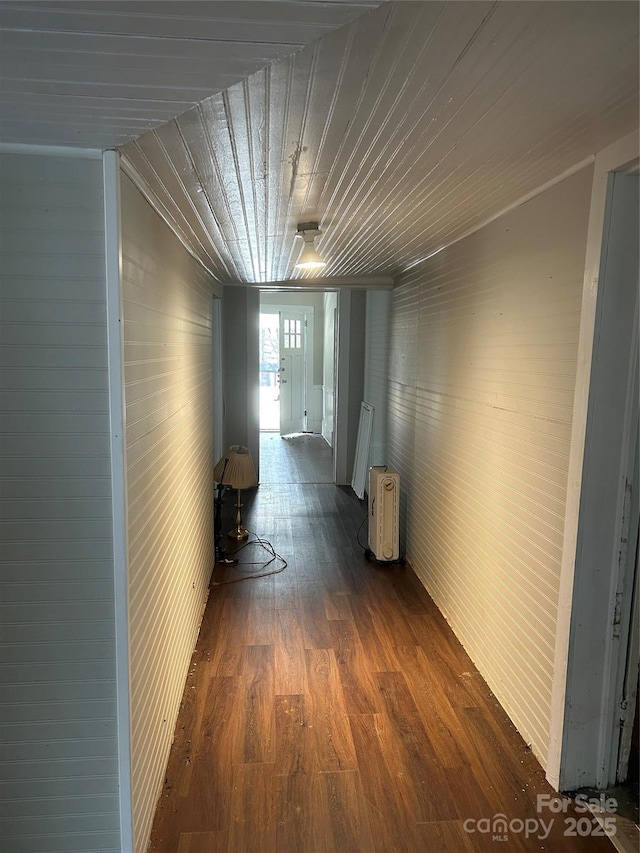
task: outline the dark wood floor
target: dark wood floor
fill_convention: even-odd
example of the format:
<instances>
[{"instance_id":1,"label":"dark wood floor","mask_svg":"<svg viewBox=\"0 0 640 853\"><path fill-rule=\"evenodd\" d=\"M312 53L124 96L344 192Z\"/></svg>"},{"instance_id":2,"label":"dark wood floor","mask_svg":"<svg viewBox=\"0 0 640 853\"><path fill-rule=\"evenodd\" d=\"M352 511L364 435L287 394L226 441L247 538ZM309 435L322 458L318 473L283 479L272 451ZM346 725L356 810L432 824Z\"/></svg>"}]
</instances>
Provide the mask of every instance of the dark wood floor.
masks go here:
<instances>
[{"instance_id":1,"label":"dark wood floor","mask_svg":"<svg viewBox=\"0 0 640 853\"><path fill-rule=\"evenodd\" d=\"M321 435L304 433L296 434L282 438L277 432L260 432L260 465L259 480L262 485L278 483L307 484L334 483L332 451Z\"/></svg>"},{"instance_id":2,"label":"dark wood floor","mask_svg":"<svg viewBox=\"0 0 640 853\"><path fill-rule=\"evenodd\" d=\"M216 567L198 644L190 668L163 791L156 814L150 849L155 853L348 853L436 853L440 851L613 851L608 838L564 836L566 816L536 811L536 794L552 794L541 769L408 566L381 567L365 560L355 537L366 510L350 490L328 485L263 485L252 495L245 495L244 521L288 560L287 569L268 578L225 584L259 570L259 566ZM501 812L512 828L500 842L479 829ZM248 546L238 555L242 562L262 560L259 546ZM555 821L546 839L539 819Z\"/></svg>"}]
</instances>

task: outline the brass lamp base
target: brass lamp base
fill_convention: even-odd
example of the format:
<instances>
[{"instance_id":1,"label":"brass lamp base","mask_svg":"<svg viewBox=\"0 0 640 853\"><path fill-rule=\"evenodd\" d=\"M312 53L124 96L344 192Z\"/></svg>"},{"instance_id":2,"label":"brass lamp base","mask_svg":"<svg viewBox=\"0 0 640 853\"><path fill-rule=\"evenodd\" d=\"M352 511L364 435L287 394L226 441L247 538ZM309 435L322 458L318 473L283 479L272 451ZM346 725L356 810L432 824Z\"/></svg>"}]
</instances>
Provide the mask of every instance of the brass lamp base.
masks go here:
<instances>
[{"instance_id":1,"label":"brass lamp base","mask_svg":"<svg viewBox=\"0 0 640 853\"><path fill-rule=\"evenodd\" d=\"M248 538L250 532L245 528L240 527L242 526L237 526L228 532L228 537L232 539L240 541Z\"/></svg>"},{"instance_id":2,"label":"brass lamp base","mask_svg":"<svg viewBox=\"0 0 640 853\"><path fill-rule=\"evenodd\" d=\"M228 533L228 537L238 541L240 541L248 538L249 534L248 530L242 526L241 510L240 495L242 490L238 489L237 494L236 514L235 525Z\"/></svg>"}]
</instances>

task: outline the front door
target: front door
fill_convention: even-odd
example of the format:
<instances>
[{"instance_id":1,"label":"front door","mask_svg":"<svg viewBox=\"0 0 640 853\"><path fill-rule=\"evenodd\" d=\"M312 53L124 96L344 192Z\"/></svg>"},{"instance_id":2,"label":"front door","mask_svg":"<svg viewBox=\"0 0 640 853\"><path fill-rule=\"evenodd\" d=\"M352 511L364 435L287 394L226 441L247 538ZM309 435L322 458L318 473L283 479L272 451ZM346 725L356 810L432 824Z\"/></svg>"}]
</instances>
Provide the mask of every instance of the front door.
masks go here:
<instances>
[{"instance_id":1,"label":"front door","mask_svg":"<svg viewBox=\"0 0 640 853\"><path fill-rule=\"evenodd\" d=\"M305 428L306 410L306 386L305 377L306 333L305 317L303 313L283 309L280 313L280 362L279 369L280 401L280 435L302 432Z\"/></svg>"}]
</instances>

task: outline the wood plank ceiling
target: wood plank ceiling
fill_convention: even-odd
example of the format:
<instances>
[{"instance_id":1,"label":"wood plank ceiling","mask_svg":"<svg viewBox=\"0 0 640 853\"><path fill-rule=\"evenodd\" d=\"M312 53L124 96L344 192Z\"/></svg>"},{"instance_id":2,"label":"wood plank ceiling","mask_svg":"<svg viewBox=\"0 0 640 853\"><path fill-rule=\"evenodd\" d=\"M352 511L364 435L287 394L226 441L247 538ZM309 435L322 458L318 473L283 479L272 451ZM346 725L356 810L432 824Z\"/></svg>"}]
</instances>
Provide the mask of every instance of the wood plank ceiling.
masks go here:
<instances>
[{"instance_id":1,"label":"wood plank ceiling","mask_svg":"<svg viewBox=\"0 0 640 853\"><path fill-rule=\"evenodd\" d=\"M122 147L124 163L193 252L220 281L253 283L290 279L302 242L295 238L297 222L318 219L322 233L316 244L328 263L324 276L395 275L491 218L522 197L573 168L612 141L638 128L638 4L624 1L444 2L439 1L370 3L357 18L351 4L293 4L303 6L346 6L351 19L296 51L268 57L266 46L259 57L260 68L205 98L207 49L192 58L167 56L167 74L158 78L159 91L167 91L178 66L202 74L181 103L201 102L169 120L143 133ZM210 3L205 6L256 9L246 21L247 38L283 3ZM135 57L128 56L122 72L132 86L136 78ZM116 4L91 4L105 10ZM118 4L138 8L149 4Z\"/></svg>"},{"instance_id":2,"label":"wood plank ceiling","mask_svg":"<svg viewBox=\"0 0 640 853\"><path fill-rule=\"evenodd\" d=\"M381 0L347 0L327 3L322 0L152 0L0 0L0 138L3 142L82 146L89 148L115 148L168 121L213 94L218 93L380 4Z\"/></svg>"}]
</instances>

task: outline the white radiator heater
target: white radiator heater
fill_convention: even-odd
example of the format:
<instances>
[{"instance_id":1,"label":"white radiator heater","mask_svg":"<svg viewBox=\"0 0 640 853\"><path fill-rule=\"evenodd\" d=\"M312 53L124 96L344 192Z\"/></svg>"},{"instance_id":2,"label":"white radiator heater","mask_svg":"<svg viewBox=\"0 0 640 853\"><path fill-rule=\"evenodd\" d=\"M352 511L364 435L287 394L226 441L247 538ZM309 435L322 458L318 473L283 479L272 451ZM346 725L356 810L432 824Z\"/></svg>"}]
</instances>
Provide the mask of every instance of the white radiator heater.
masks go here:
<instances>
[{"instance_id":1,"label":"white radiator heater","mask_svg":"<svg viewBox=\"0 0 640 853\"><path fill-rule=\"evenodd\" d=\"M382 466L374 466L369 469L369 487L368 496L369 518L369 549L375 559L382 562L397 561L399 557L399 489L400 483L399 474L388 470Z\"/></svg>"}]
</instances>

